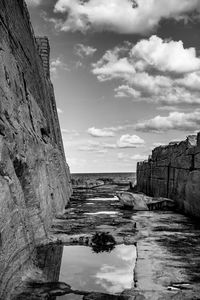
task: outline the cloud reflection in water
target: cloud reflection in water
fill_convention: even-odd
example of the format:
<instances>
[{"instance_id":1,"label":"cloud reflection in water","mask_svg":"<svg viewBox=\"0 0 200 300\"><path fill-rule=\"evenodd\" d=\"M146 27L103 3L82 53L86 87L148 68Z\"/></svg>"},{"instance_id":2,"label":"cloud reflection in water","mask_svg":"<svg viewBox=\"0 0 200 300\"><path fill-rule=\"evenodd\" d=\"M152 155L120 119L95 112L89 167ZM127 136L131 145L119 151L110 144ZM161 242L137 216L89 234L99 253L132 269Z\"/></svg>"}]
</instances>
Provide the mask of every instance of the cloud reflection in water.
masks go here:
<instances>
[{"instance_id":1,"label":"cloud reflection in water","mask_svg":"<svg viewBox=\"0 0 200 300\"><path fill-rule=\"evenodd\" d=\"M107 292L112 293L117 293L122 291L126 289L130 289L132 287L133 283L133 272L135 264L136 256L136 248L133 246L128 246L120 245L115 249L116 255L118 258L125 262L120 266L111 266L107 264L104 264L101 268L99 272L97 272L96 277L97 280L96 283L101 285Z\"/></svg>"},{"instance_id":2,"label":"cloud reflection in water","mask_svg":"<svg viewBox=\"0 0 200 300\"><path fill-rule=\"evenodd\" d=\"M133 275L136 257L136 247L133 245L116 245L114 249L110 252L103 252L95 253L90 247L82 246L65 246L63 252L62 262L60 276L59 280L67 283L71 285L73 289L79 290L100 292L109 293L120 293L126 289L131 288L134 280Z\"/></svg>"}]
</instances>

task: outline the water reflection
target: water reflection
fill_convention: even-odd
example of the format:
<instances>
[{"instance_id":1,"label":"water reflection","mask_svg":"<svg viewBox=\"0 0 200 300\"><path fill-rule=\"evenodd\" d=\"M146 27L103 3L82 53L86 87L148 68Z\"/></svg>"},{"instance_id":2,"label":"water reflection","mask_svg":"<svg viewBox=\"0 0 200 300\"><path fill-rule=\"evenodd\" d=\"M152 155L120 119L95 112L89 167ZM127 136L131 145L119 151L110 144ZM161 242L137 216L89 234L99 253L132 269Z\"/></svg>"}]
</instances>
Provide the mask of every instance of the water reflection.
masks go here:
<instances>
[{"instance_id":1,"label":"water reflection","mask_svg":"<svg viewBox=\"0 0 200 300\"><path fill-rule=\"evenodd\" d=\"M93 252L99 253L102 252L111 252L115 247L116 242L115 241L114 237L108 233L103 232L99 233L97 232L92 238L91 243L92 241L92 246Z\"/></svg>"},{"instance_id":2,"label":"water reflection","mask_svg":"<svg viewBox=\"0 0 200 300\"><path fill-rule=\"evenodd\" d=\"M86 200L91 201L118 201L118 197L115 196L111 198L110 196L110 198L100 197L89 198Z\"/></svg>"},{"instance_id":3,"label":"water reflection","mask_svg":"<svg viewBox=\"0 0 200 300\"><path fill-rule=\"evenodd\" d=\"M115 215L119 214L119 212L113 211L100 211L98 212L84 213L86 215Z\"/></svg>"},{"instance_id":4,"label":"water reflection","mask_svg":"<svg viewBox=\"0 0 200 300\"><path fill-rule=\"evenodd\" d=\"M103 252L97 254L92 251L91 248L83 246L70 246L64 247L60 276L59 280L66 282L72 286L72 289L78 290L102 292L109 293L120 293L125 289L133 287L133 271L136 258L136 250L134 246L117 245L111 253ZM75 299L71 294L71 298L62 298L65 299Z\"/></svg>"},{"instance_id":5,"label":"water reflection","mask_svg":"<svg viewBox=\"0 0 200 300\"><path fill-rule=\"evenodd\" d=\"M101 285L107 292L112 293L118 293L126 289L130 289L133 285L133 270L135 265L136 255L136 248L132 246L128 246L120 245L116 248L115 254L121 262L120 265L114 266L113 266L109 263L110 264L105 264L101 267L99 273L98 271L96 275L97 281L97 283Z\"/></svg>"},{"instance_id":6,"label":"water reflection","mask_svg":"<svg viewBox=\"0 0 200 300\"><path fill-rule=\"evenodd\" d=\"M79 246L72 246L52 245L40 247L36 249L35 266L37 270L41 270L42 278L35 278L27 284L16 291L16 295L11 299L20 300L32 299L67 300L82 300L84 295L88 295L89 292L112 293L119 293L128 288L131 288L133 283L133 272L136 255L136 251L134 246L118 245L116 246L114 238L110 234L102 232L94 234L92 241L93 247Z\"/></svg>"}]
</instances>

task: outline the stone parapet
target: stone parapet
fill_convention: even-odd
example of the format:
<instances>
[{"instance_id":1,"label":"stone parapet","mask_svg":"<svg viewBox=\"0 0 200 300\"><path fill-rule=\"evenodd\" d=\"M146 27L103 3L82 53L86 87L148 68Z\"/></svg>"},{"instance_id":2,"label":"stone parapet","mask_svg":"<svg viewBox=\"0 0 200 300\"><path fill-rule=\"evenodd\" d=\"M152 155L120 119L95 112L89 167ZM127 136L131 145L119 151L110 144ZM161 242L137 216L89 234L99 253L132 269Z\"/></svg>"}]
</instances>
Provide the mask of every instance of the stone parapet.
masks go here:
<instances>
[{"instance_id":1,"label":"stone parapet","mask_svg":"<svg viewBox=\"0 0 200 300\"><path fill-rule=\"evenodd\" d=\"M36 41L38 49L38 52L42 60L43 66L45 73L49 78L50 74L50 47L48 38L45 36L43 37L36 37Z\"/></svg>"}]
</instances>

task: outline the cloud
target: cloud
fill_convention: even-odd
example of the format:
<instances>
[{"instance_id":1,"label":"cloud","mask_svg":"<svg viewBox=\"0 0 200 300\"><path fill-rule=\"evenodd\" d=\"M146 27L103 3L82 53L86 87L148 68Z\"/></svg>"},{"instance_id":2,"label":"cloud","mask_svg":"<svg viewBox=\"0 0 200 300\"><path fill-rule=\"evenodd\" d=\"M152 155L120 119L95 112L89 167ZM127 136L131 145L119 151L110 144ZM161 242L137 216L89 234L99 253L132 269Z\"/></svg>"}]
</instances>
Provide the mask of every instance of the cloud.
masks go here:
<instances>
[{"instance_id":1,"label":"cloud","mask_svg":"<svg viewBox=\"0 0 200 300\"><path fill-rule=\"evenodd\" d=\"M103 136L111 137L115 136L116 133L122 131L129 129L134 129L134 124L125 124L123 125L113 126L109 127L99 128L92 127L87 130L87 133L94 137L105 137Z\"/></svg>"},{"instance_id":2,"label":"cloud","mask_svg":"<svg viewBox=\"0 0 200 300\"><path fill-rule=\"evenodd\" d=\"M108 129L100 129L93 127L92 127L87 130L88 134L89 134L94 137L112 137L116 134L112 133L114 132Z\"/></svg>"},{"instance_id":3,"label":"cloud","mask_svg":"<svg viewBox=\"0 0 200 300\"><path fill-rule=\"evenodd\" d=\"M58 12L67 14L67 18L60 26L60 30L65 31L78 31L85 32L91 29L97 31L113 31L118 33L133 34L146 34L155 29L163 18L167 19L170 18L179 19L187 14L200 8L199 0L181 0L181 6L180 4L180 0L139 0L135 1L127 0L90 0L86 1L78 0L58 0L55 6L55 12Z\"/></svg>"},{"instance_id":4,"label":"cloud","mask_svg":"<svg viewBox=\"0 0 200 300\"><path fill-rule=\"evenodd\" d=\"M89 46L82 44L78 43L80 44L76 44L74 48L75 54L82 58L86 56L86 57L88 56L92 56L97 50L97 49L90 46Z\"/></svg>"},{"instance_id":5,"label":"cloud","mask_svg":"<svg viewBox=\"0 0 200 300\"><path fill-rule=\"evenodd\" d=\"M198 109L197 111L189 113L179 112L172 112L167 116L161 116L159 115L152 119L137 123L136 126L136 130L146 132L164 132L170 130L175 130L186 131L190 132L196 130L200 125L200 112Z\"/></svg>"},{"instance_id":6,"label":"cloud","mask_svg":"<svg viewBox=\"0 0 200 300\"><path fill-rule=\"evenodd\" d=\"M184 112L186 109L187 108L182 108L175 106L165 105L167 106L162 106L156 107L157 110L162 111L173 111L171 112L183 110ZM188 111L188 108L187 109Z\"/></svg>"},{"instance_id":7,"label":"cloud","mask_svg":"<svg viewBox=\"0 0 200 300\"><path fill-rule=\"evenodd\" d=\"M47 12L43 11L40 14L41 18L46 22L49 23L54 26L54 27L56 31L60 31L60 27L61 27L63 22L62 18L58 18L50 17L48 16Z\"/></svg>"},{"instance_id":8,"label":"cloud","mask_svg":"<svg viewBox=\"0 0 200 300\"><path fill-rule=\"evenodd\" d=\"M56 57L58 58L53 59L50 64L50 68L51 74L55 76L57 75L57 71L59 70L63 70L70 71L70 70L66 63L63 62L60 57Z\"/></svg>"},{"instance_id":9,"label":"cloud","mask_svg":"<svg viewBox=\"0 0 200 300\"><path fill-rule=\"evenodd\" d=\"M165 41L158 37L154 35L147 40L144 39L140 41L133 47L131 51L131 55L142 61L143 61L144 65L150 66L160 71L165 72L171 72L180 73L191 72L196 71L200 69L200 59L196 57L196 52L195 48L191 47L192 48L185 49L182 41Z\"/></svg>"},{"instance_id":10,"label":"cloud","mask_svg":"<svg viewBox=\"0 0 200 300\"><path fill-rule=\"evenodd\" d=\"M183 104L200 104L200 58L197 57L195 48L184 48L182 41L174 42L176 41L163 40L157 36L153 36L148 39L140 41L134 45L127 43L119 47L106 51L104 55L97 62L92 64L92 73L97 76L98 81L107 81L117 79L121 84L114 89L116 98L130 98L134 101L146 101L169 106Z\"/></svg>"},{"instance_id":11,"label":"cloud","mask_svg":"<svg viewBox=\"0 0 200 300\"><path fill-rule=\"evenodd\" d=\"M130 62L128 57L124 57L120 58L121 53L123 53L124 47L120 48L116 47L112 50L108 50L100 60L96 63L92 64L92 73L97 76L98 80L100 81L104 81L111 80L115 78L121 78L125 80L127 80L135 74L136 72L134 65Z\"/></svg>"},{"instance_id":12,"label":"cloud","mask_svg":"<svg viewBox=\"0 0 200 300\"><path fill-rule=\"evenodd\" d=\"M177 80L177 84L179 84L181 86L188 88L189 90L193 90L200 91L200 72L194 72L189 74L188 73L185 77L178 79Z\"/></svg>"},{"instance_id":13,"label":"cloud","mask_svg":"<svg viewBox=\"0 0 200 300\"><path fill-rule=\"evenodd\" d=\"M102 153L104 153L108 152L104 150L112 150L124 148L134 148L143 147L145 143L145 141L138 136L137 135L133 135L125 134L126 135L122 135L119 139L112 142L107 142L96 140L85 140L81 142L79 142L78 149L81 151L86 151Z\"/></svg>"},{"instance_id":14,"label":"cloud","mask_svg":"<svg viewBox=\"0 0 200 300\"><path fill-rule=\"evenodd\" d=\"M141 92L136 90L133 88L127 85L122 85L114 89L115 93L115 97L117 98L119 97L119 98L123 97L124 98L129 97L133 97L131 98L136 99L140 97L141 97Z\"/></svg>"},{"instance_id":15,"label":"cloud","mask_svg":"<svg viewBox=\"0 0 200 300\"><path fill-rule=\"evenodd\" d=\"M137 135L133 135L125 134L124 136L123 134L117 142L117 146L120 148L135 148L139 147L144 146L145 142L145 141L138 136Z\"/></svg>"}]
</instances>

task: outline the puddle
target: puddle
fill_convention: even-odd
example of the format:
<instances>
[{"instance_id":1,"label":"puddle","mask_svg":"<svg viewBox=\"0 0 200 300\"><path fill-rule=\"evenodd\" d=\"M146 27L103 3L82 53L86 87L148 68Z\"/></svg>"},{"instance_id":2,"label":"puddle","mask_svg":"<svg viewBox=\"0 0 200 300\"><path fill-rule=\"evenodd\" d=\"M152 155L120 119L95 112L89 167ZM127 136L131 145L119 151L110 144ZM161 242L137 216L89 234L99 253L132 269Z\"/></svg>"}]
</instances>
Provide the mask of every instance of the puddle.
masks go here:
<instances>
[{"instance_id":1,"label":"puddle","mask_svg":"<svg viewBox=\"0 0 200 300\"><path fill-rule=\"evenodd\" d=\"M80 291L92 291L106 293L120 293L126 289L129 289L134 286L134 270L136 259L136 246L118 245L110 252L104 252L96 253L92 251L92 248L84 246L66 246L64 247L59 281L68 283L72 288L72 289ZM71 294L59 298L64 300L74 300L81 299L80 296Z\"/></svg>"},{"instance_id":2,"label":"puddle","mask_svg":"<svg viewBox=\"0 0 200 300\"><path fill-rule=\"evenodd\" d=\"M168 286L168 290L179 290L190 289L190 284L188 283L177 283L175 284L175 283L170 286Z\"/></svg>"},{"instance_id":3,"label":"puddle","mask_svg":"<svg viewBox=\"0 0 200 300\"><path fill-rule=\"evenodd\" d=\"M101 197L89 198L86 200L90 201L117 201L118 199L118 197L114 196L116 197L110 198L99 198Z\"/></svg>"},{"instance_id":4,"label":"puddle","mask_svg":"<svg viewBox=\"0 0 200 300\"><path fill-rule=\"evenodd\" d=\"M88 215L102 215L100 214L109 215L115 215L119 214L119 212L113 211L101 211L99 212L85 213L83 214Z\"/></svg>"}]
</instances>

